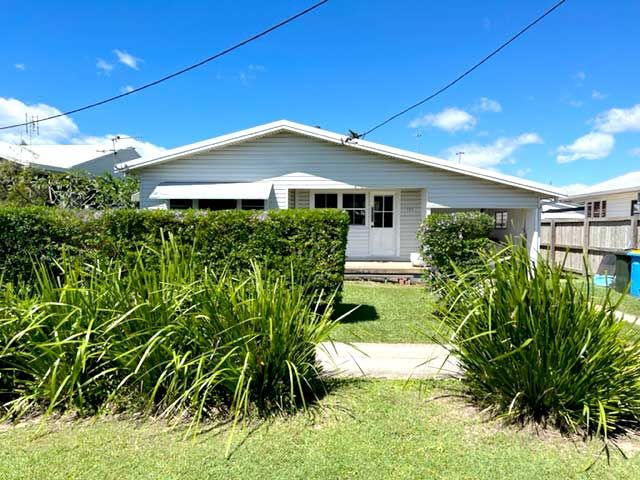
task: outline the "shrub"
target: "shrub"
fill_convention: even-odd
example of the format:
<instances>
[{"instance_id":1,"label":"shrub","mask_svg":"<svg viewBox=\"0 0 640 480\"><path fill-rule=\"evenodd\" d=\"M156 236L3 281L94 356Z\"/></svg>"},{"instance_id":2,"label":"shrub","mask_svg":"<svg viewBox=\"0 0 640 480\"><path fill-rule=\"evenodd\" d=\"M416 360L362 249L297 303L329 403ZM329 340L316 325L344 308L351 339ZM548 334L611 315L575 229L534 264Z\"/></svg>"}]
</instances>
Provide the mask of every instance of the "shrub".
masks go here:
<instances>
[{"instance_id":1,"label":"shrub","mask_svg":"<svg viewBox=\"0 0 640 480\"><path fill-rule=\"evenodd\" d=\"M316 345L327 338L334 324L329 307L321 313L316 310L318 299L310 299L300 286L282 287L286 279L255 264L244 275L234 276L227 271L217 272L198 268L194 250L185 248L172 239L161 243L159 250L139 255L136 262L125 265L119 258L104 264L87 265L66 257L61 260L63 276L59 277L42 264L36 283L27 290L6 283L0 291L0 407L12 419L33 412L72 411L87 415L106 410L173 416L190 415L195 426L202 418L230 413L238 418L255 409L260 413L297 408L321 393L323 386L315 356ZM143 259L150 254L158 268L151 271Z\"/></svg>"},{"instance_id":2,"label":"shrub","mask_svg":"<svg viewBox=\"0 0 640 480\"><path fill-rule=\"evenodd\" d=\"M33 278L32 258L54 263L63 249L83 259L101 258L105 259L118 258L126 262L134 262L139 255L148 255L162 244L162 235L172 234L175 240L185 248L195 248L199 265L218 271L226 268L233 272L250 270L252 260L270 271L277 271L290 278L292 269L299 281L314 295L324 291L326 296L335 292L339 301L343 281L348 223L345 213L331 210L299 210L262 212L238 211L205 212L195 211L188 212L137 210L113 210L100 213L74 212L58 209L0 207L0 271L8 281L27 280ZM148 268L153 268L154 262L148 258Z\"/></svg>"},{"instance_id":3,"label":"shrub","mask_svg":"<svg viewBox=\"0 0 640 480\"><path fill-rule=\"evenodd\" d=\"M421 248L421 253L427 264L439 273L446 275L453 273L453 263L460 269L470 269L479 264L478 254L490 245L489 237L494 225L494 221L492 217L484 213L478 212L457 212L455 213L432 213L424 219L418 231L418 237Z\"/></svg>"},{"instance_id":4,"label":"shrub","mask_svg":"<svg viewBox=\"0 0 640 480\"><path fill-rule=\"evenodd\" d=\"M117 177L107 174L96 176L83 171L77 171L53 172L34 167L24 167L11 162L0 160L0 203L10 204L18 206L57 206L65 208L92 208L96 209L117 208L131 208L135 206L131 195L139 190L139 180L133 176Z\"/></svg>"},{"instance_id":5,"label":"shrub","mask_svg":"<svg viewBox=\"0 0 640 480\"><path fill-rule=\"evenodd\" d=\"M509 420L541 422L556 426L564 431L586 435L596 434L603 437L626 428L637 427L640 420L640 340L629 341L624 334L625 325L614 316L615 307L607 294L601 307L595 303L593 292L558 267L553 267L541 259L533 265L526 249L520 246L511 245L497 256L483 255L481 267L471 272L460 272L443 286L438 312L451 336L442 340L457 358L464 373L463 381L472 399L479 405L490 409Z\"/></svg>"}]
</instances>

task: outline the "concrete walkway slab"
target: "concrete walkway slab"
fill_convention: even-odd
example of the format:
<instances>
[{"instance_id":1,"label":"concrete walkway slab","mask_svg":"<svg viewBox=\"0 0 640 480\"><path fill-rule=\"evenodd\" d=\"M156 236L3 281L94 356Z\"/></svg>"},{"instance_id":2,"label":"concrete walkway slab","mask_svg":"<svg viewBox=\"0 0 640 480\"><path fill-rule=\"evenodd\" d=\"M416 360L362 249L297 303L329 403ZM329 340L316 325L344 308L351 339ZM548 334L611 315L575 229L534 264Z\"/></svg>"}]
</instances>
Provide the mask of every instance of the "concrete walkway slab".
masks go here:
<instances>
[{"instance_id":1,"label":"concrete walkway slab","mask_svg":"<svg viewBox=\"0 0 640 480\"><path fill-rule=\"evenodd\" d=\"M461 375L457 361L448 355L448 351L444 347L433 344L397 344L357 343L349 344L337 342L325 342L317 348L317 358L325 370L331 375L355 378L359 377L397 379L422 378L441 378Z\"/></svg>"}]
</instances>

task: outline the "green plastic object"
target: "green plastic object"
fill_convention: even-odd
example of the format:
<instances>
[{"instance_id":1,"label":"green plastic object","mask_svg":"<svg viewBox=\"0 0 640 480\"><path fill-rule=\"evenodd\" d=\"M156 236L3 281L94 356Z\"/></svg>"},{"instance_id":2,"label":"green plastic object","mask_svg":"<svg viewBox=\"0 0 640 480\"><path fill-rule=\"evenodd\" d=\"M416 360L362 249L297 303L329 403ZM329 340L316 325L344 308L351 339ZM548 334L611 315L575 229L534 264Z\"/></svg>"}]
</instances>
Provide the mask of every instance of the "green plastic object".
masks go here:
<instances>
[{"instance_id":1,"label":"green plastic object","mask_svg":"<svg viewBox=\"0 0 640 480\"><path fill-rule=\"evenodd\" d=\"M625 251L620 253L616 253L615 283L614 287L617 292L622 293L626 293L628 290L630 279L630 258Z\"/></svg>"}]
</instances>

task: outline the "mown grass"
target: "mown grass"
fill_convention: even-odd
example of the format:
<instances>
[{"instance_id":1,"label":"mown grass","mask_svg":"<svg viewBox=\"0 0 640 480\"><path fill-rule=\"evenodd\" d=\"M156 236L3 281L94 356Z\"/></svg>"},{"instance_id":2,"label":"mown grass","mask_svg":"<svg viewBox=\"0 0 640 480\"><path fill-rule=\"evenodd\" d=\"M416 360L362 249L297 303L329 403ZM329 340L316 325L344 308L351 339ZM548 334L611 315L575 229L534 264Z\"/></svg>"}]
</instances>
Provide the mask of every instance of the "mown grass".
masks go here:
<instances>
[{"instance_id":1,"label":"mown grass","mask_svg":"<svg viewBox=\"0 0 640 480\"><path fill-rule=\"evenodd\" d=\"M341 320L331 335L333 340L347 342L419 343L423 343L439 324L430 317L434 298L424 286L387 284L368 282L344 282L343 304L337 307L336 314L343 315L359 305L356 310Z\"/></svg>"},{"instance_id":2,"label":"mown grass","mask_svg":"<svg viewBox=\"0 0 640 480\"><path fill-rule=\"evenodd\" d=\"M487 418L455 397L431 399L456 392L458 386L453 382L406 384L402 382L360 382L345 385L322 400L323 410L274 420L257 426L253 432L237 439L242 442L228 461L224 457L225 429L209 431L186 441L179 430L171 430L159 422L112 420L70 422L62 421L13 427L0 433L0 477L4 480L31 479L249 479L322 479L347 478L380 479L459 479L557 479L561 478L640 479L640 443L636 440L625 440L621 446L630 459L626 460L614 452L609 467L602 458L585 474L585 469L597 456L603 446L599 441L576 442L558 435L508 427Z\"/></svg>"}]
</instances>

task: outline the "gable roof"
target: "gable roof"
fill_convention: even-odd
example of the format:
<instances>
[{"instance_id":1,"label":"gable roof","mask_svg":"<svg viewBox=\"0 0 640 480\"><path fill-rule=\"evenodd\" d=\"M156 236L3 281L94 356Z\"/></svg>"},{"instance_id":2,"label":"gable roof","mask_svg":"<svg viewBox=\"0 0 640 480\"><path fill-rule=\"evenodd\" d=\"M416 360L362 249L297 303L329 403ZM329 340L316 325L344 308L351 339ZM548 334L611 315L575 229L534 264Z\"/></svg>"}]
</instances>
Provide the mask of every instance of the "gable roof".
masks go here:
<instances>
[{"instance_id":1,"label":"gable roof","mask_svg":"<svg viewBox=\"0 0 640 480\"><path fill-rule=\"evenodd\" d=\"M116 170L133 170L163 163L259 138L265 136L285 132L306 136L340 145L346 148L351 148L377 154L490 181L554 197L564 197L565 193L551 186L538 183L484 169L458 164L434 157L392 147L360 139L347 141L348 137L337 133L285 120L280 120L216 137L165 151L160 156L144 157L116 165Z\"/></svg>"},{"instance_id":2,"label":"gable roof","mask_svg":"<svg viewBox=\"0 0 640 480\"><path fill-rule=\"evenodd\" d=\"M634 171L591 186L585 189L570 195L569 194L569 199L574 200L609 194L624 193L638 191L640 191L640 171Z\"/></svg>"}]
</instances>

